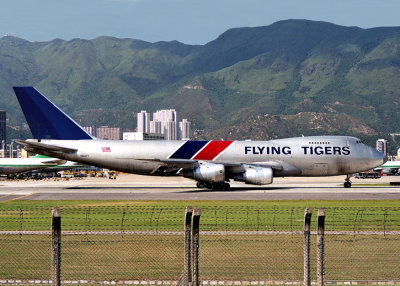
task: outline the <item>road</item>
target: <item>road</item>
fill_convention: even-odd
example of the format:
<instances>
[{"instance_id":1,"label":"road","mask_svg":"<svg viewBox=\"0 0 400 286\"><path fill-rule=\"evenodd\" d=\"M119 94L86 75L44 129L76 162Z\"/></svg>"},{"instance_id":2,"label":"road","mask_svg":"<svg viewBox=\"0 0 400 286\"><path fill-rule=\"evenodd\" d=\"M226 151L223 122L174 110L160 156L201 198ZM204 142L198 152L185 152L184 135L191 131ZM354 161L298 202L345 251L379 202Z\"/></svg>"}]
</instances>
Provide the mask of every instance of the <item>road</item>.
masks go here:
<instances>
[{"instance_id":1,"label":"road","mask_svg":"<svg viewBox=\"0 0 400 286\"><path fill-rule=\"evenodd\" d=\"M0 181L0 201L25 200L367 200L400 199L400 187L384 185L392 181L400 182L400 177L384 177L380 179L352 179L354 187L347 189L343 188L344 176L317 178L275 178L273 184L265 186L256 186L233 182L229 191L215 191L195 188L195 181L179 177L150 177L127 174L118 175L117 180L110 180L106 178L89 178L64 180L30 181Z\"/></svg>"}]
</instances>

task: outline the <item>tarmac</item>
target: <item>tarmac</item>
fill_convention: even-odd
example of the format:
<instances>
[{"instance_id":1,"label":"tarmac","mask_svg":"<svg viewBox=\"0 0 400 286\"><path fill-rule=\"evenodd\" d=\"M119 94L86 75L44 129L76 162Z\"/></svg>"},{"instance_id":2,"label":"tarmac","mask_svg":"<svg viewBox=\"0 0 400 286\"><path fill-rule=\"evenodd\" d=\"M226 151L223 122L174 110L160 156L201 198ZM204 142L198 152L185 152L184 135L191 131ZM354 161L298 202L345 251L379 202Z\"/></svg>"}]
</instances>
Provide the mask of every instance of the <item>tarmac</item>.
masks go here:
<instances>
[{"instance_id":1,"label":"tarmac","mask_svg":"<svg viewBox=\"0 0 400 286\"><path fill-rule=\"evenodd\" d=\"M274 178L274 182L270 185L262 186L247 185L239 182L231 182L231 189L226 191L218 191L196 188L196 181L179 177L165 177L143 176L128 174L119 174L116 180L105 178L73 178L68 180L54 179L36 181L32 180L24 181L0 181L0 201L31 200L377 200L400 199L400 186L389 186L390 182L400 182L400 176L385 176L379 179L360 179L352 178L353 184L351 188L343 188L345 176L325 177L316 177L312 178L302 177Z\"/></svg>"}]
</instances>

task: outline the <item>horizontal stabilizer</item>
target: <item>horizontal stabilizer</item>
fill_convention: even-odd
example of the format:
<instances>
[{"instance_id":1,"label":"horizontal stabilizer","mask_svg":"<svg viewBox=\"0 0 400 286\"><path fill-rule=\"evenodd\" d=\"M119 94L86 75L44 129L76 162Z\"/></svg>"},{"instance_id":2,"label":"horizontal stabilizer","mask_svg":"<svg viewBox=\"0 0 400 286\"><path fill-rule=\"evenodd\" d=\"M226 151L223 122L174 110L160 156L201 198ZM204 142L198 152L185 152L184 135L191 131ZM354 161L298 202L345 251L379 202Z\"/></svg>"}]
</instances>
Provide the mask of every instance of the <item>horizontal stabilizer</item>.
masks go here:
<instances>
[{"instance_id":1,"label":"horizontal stabilizer","mask_svg":"<svg viewBox=\"0 0 400 286\"><path fill-rule=\"evenodd\" d=\"M15 142L24 146L24 149L30 152L36 153L40 153L57 154L74 153L78 151L75 149L68 148L57 146L42 143L38 142L25 141L21 140L14 140Z\"/></svg>"},{"instance_id":2,"label":"horizontal stabilizer","mask_svg":"<svg viewBox=\"0 0 400 286\"><path fill-rule=\"evenodd\" d=\"M53 160L45 161L43 161L44 164L49 165L54 165L54 166L66 164L65 163L68 161L60 159L54 159L53 157Z\"/></svg>"}]
</instances>

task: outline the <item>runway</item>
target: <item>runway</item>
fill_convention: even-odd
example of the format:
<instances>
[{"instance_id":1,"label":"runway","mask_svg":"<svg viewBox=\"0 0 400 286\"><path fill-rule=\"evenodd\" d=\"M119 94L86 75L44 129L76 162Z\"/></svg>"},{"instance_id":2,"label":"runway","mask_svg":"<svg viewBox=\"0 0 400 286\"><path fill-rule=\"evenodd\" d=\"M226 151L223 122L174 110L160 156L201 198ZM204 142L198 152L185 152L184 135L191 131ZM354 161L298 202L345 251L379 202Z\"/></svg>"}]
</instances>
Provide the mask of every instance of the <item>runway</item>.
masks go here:
<instances>
[{"instance_id":1,"label":"runway","mask_svg":"<svg viewBox=\"0 0 400 286\"><path fill-rule=\"evenodd\" d=\"M112 180L105 178L90 178L63 180L56 181L52 180L44 181L0 181L0 201L27 200L375 200L400 199L400 187L386 185L391 181L400 181L400 177L384 177L380 179L352 179L353 187L348 189L343 188L344 176L317 178L275 178L273 184L265 186L256 186L233 182L229 191L216 191L196 188L194 181L179 177L151 177L123 174L118 176L116 180Z\"/></svg>"}]
</instances>

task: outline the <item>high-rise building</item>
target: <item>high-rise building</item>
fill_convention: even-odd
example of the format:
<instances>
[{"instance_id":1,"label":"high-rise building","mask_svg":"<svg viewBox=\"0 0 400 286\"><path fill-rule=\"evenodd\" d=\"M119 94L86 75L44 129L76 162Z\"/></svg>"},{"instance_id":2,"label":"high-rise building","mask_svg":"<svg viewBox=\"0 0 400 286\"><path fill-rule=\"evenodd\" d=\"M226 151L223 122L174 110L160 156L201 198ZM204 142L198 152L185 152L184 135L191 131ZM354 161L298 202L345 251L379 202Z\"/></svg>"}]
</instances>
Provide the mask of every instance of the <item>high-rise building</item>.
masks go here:
<instances>
[{"instance_id":1,"label":"high-rise building","mask_svg":"<svg viewBox=\"0 0 400 286\"><path fill-rule=\"evenodd\" d=\"M98 127L96 131L97 135L97 138L101 139L114 140L121 140L122 138L122 129L118 127L116 127L100 126L102 127Z\"/></svg>"},{"instance_id":2,"label":"high-rise building","mask_svg":"<svg viewBox=\"0 0 400 286\"><path fill-rule=\"evenodd\" d=\"M5 149L3 145L4 144L6 143L6 111L0 111L0 148L4 148Z\"/></svg>"},{"instance_id":3,"label":"high-rise building","mask_svg":"<svg viewBox=\"0 0 400 286\"><path fill-rule=\"evenodd\" d=\"M153 113L153 121L156 122L160 122L161 126L161 133L164 134L166 140L178 140L178 118L177 113L175 109L169 109L167 110L158 110L157 112ZM157 133L159 132L155 132L153 133Z\"/></svg>"},{"instance_id":4,"label":"high-rise building","mask_svg":"<svg viewBox=\"0 0 400 286\"><path fill-rule=\"evenodd\" d=\"M86 126L82 128L86 131L87 131L87 132L95 137L97 137L96 128L95 126Z\"/></svg>"},{"instance_id":5,"label":"high-rise building","mask_svg":"<svg viewBox=\"0 0 400 286\"><path fill-rule=\"evenodd\" d=\"M153 115L153 120L150 121L150 115L145 111L141 111L138 115L138 125L137 132L153 134L157 136L162 135L167 140L178 140L182 138L184 140L189 140L191 135L191 123L186 119L184 119L180 122L178 122L178 117L177 113L175 109L170 109L166 110L157 110Z\"/></svg>"},{"instance_id":6,"label":"high-rise building","mask_svg":"<svg viewBox=\"0 0 400 286\"><path fill-rule=\"evenodd\" d=\"M150 133L163 134L162 126L160 121L151 121L150 124Z\"/></svg>"},{"instance_id":7,"label":"high-rise building","mask_svg":"<svg viewBox=\"0 0 400 286\"><path fill-rule=\"evenodd\" d=\"M137 114L137 132L150 132L150 114L143 110L141 112Z\"/></svg>"},{"instance_id":8,"label":"high-rise building","mask_svg":"<svg viewBox=\"0 0 400 286\"><path fill-rule=\"evenodd\" d=\"M147 133L139 132L124 132L123 135L123 140L164 140L164 135L162 134Z\"/></svg>"},{"instance_id":9,"label":"high-rise building","mask_svg":"<svg viewBox=\"0 0 400 286\"><path fill-rule=\"evenodd\" d=\"M166 140L178 140L178 135L177 122L171 121L167 121L165 125L164 131L164 135Z\"/></svg>"},{"instance_id":10,"label":"high-rise building","mask_svg":"<svg viewBox=\"0 0 400 286\"><path fill-rule=\"evenodd\" d=\"M376 142L376 149L381 152L384 156L387 156L387 140L383 139L378 139Z\"/></svg>"},{"instance_id":11,"label":"high-rise building","mask_svg":"<svg viewBox=\"0 0 400 286\"><path fill-rule=\"evenodd\" d=\"M186 119L181 119L183 120L179 123L180 131L180 136L181 140L190 140L191 134L191 122L190 122Z\"/></svg>"},{"instance_id":12,"label":"high-rise building","mask_svg":"<svg viewBox=\"0 0 400 286\"><path fill-rule=\"evenodd\" d=\"M176 109L169 109L167 110L159 110L154 113L153 114L153 121L158 121L162 122L162 126L164 129L166 122L171 121L176 122L178 121Z\"/></svg>"},{"instance_id":13,"label":"high-rise building","mask_svg":"<svg viewBox=\"0 0 400 286\"><path fill-rule=\"evenodd\" d=\"M157 121L161 122L161 128L164 129L168 121L169 122L177 122L178 120L177 115L177 111L176 113L175 109L169 109L167 110L159 110L154 113L153 114L153 121Z\"/></svg>"}]
</instances>

